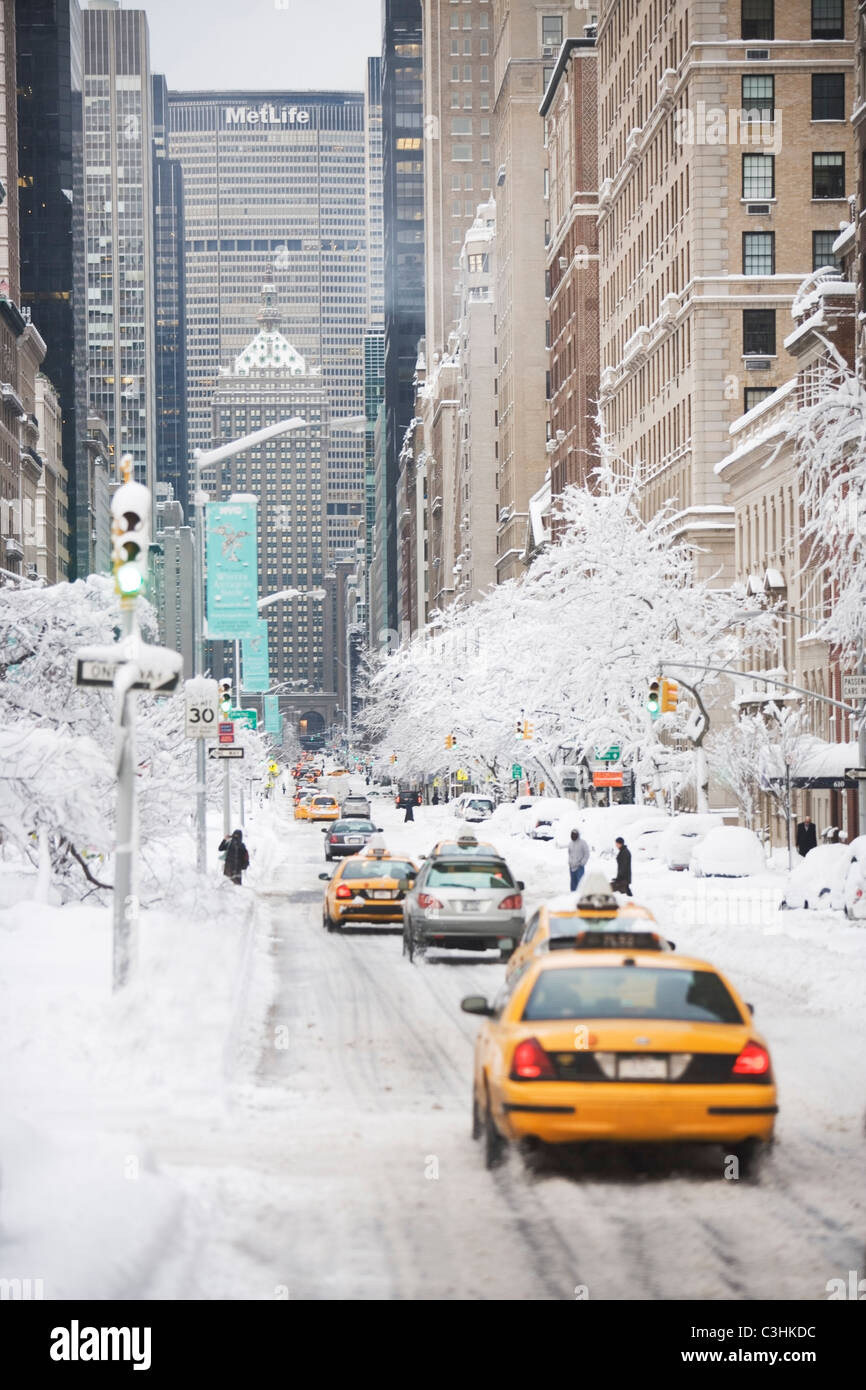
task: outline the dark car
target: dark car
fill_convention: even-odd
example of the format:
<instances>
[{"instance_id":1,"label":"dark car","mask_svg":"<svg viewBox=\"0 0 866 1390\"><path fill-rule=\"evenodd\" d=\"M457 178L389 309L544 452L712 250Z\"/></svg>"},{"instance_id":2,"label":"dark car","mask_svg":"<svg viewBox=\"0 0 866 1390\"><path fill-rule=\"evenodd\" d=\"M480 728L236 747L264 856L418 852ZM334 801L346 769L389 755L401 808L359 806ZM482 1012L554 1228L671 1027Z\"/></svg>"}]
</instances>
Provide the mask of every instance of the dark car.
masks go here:
<instances>
[{"instance_id":1,"label":"dark car","mask_svg":"<svg viewBox=\"0 0 866 1390\"><path fill-rule=\"evenodd\" d=\"M362 818L341 818L325 828L325 857L327 861L356 854L366 846L372 837L380 831L371 820Z\"/></svg>"},{"instance_id":2,"label":"dark car","mask_svg":"<svg viewBox=\"0 0 866 1390\"><path fill-rule=\"evenodd\" d=\"M342 817L348 819L356 818L369 819L372 815L370 801L363 795L350 795L342 802L341 813Z\"/></svg>"}]
</instances>

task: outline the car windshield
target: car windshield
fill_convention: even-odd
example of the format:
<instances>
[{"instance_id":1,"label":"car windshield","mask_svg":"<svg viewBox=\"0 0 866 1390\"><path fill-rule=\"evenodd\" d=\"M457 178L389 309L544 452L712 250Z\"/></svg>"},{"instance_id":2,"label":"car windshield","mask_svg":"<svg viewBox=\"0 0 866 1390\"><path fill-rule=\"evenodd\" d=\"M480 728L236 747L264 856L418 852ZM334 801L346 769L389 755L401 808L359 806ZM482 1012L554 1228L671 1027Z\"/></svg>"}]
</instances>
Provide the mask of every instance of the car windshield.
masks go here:
<instances>
[{"instance_id":1,"label":"car windshield","mask_svg":"<svg viewBox=\"0 0 866 1390\"><path fill-rule=\"evenodd\" d=\"M426 881L426 886L435 887L450 887L462 889L501 889L515 887L514 880L505 864L487 864L462 861L458 863L436 863L430 868Z\"/></svg>"},{"instance_id":2,"label":"car windshield","mask_svg":"<svg viewBox=\"0 0 866 1390\"><path fill-rule=\"evenodd\" d=\"M714 972L630 966L588 967L544 971L538 977L527 1002L523 1016L525 1020L560 1019L670 1019L694 1022L738 1024L743 1022L736 1004L721 979Z\"/></svg>"},{"instance_id":3,"label":"car windshield","mask_svg":"<svg viewBox=\"0 0 866 1390\"><path fill-rule=\"evenodd\" d=\"M341 876L342 881L349 880L353 881L371 879L397 879L414 877L415 871L411 863L405 861L365 859L362 861L346 863Z\"/></svg>"},{"instance_id":4,"label":"car windshield","mask_svg":"<svg viewBox=\"0 0 866 1390\"><path fill-rule=\"evenodd\" d=\"M355 819L342 819L334 823L332 833L337 833L344 832L350 834L370 833L374 832L376 828L371 821L364 819L359 818Z\"/></svg>"}]
</instances>

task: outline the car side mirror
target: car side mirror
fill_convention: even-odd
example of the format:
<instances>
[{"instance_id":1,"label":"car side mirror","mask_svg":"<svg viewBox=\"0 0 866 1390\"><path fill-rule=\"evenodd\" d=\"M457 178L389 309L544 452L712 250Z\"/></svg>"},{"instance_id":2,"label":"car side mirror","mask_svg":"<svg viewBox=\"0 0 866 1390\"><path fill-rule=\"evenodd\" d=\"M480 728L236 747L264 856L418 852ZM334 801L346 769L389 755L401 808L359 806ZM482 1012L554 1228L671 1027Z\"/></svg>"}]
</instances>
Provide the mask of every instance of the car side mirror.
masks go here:
<instances>
[{"instance_id":1,"label":"car side mirror","mask_svg":"<svg viewBox=\"0 0 866 1390\"><path fill-rule=\"evenodd\" d=\"M409 891L411 884L409 879L404 878L398 880L398 889L403 892Z\"/></svg>"},{"instance_id":2,"label":"car side mirror","mask_svg":"<svg viewBox=\"0 0 866 1390\"><path fill-rule=\"evenodd\" d=\"M676 943L668 938L667 943L671 950L674 951L676 950Z\"/></svg>"},{"instance_id":3,"label":"car side mirror","mask_svg":"<svg viewBox=\"0 0 866 1390\"><path fill-rule=\"evenodd\" d=\"M747 1007L751 1015L754 1015L754 1004L747 1002Z\"/></svg>"},{"instance_id":4,"label":"car side mirror","mask_svg":"<svg viewBox=\"0 0 866 1390\"><path fill-rule=\"evenodd\" d=\"M375 827L375 830L379 833L383 832L383 827Z\"/></svg>"},{"instance_id":5,"label":"car side mirror","mask_svg":"<svg viewBox=\"0 0 866 1390\"><path fill-rule=\"evenodd\" d=\"M318 876L320 880L326 881L330 881L331 875L325 872L321 872Z\"/></svg>"},{"instance_id":6,"label":"car side mirror","mask_svg":"<svg viewBox=\"0 0 866 1390\"><path fill-rule=\"evenodd\" d=\"M485 996L478 995L465 997L461 1002L461 1007L462 1011L472 1014L493 1017L493 1010Z\"/></svg>"},{"instance_id":7,"label":"car side mirror","mask_svg":"<svg viewBox=\"0 0 866 1390\"><path fill-rule=\"evenodd\" d=\"M517 880L516 885L517 889L521 891L525 889L525 882L522 880Z\"/></svg>"},{"instance_id":8,"label":"car side mirror","mask_svg":"<svg viewBox=\"0 0 866 1390\"><path fill-rule=\"evenodd\" d=\"M321 829L322 833L326 834L329 833L329 827L325 826L324 825Z\"/></svg>"}]
</instances>

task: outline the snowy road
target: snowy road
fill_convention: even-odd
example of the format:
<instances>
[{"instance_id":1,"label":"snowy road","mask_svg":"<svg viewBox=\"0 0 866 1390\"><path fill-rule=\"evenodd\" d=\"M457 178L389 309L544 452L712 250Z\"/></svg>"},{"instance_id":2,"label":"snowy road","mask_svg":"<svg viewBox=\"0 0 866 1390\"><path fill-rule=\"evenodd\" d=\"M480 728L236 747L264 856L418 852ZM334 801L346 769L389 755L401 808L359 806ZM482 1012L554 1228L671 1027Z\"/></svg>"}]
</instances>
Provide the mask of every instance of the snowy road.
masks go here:
<instances>
[{"instance_id":1,"label":"snowy road","mask_svg":"<svg viewBox=\"0 0 866 1390\"><path fill-rule=\"evenodd\" d=\"M459 1010L463 994L496 992L504 967L475 958L408 965L398 935L374 930L329 936L321 925L322 835L317 827L285 819L260 855L259 931L270 939L278 982L254 1077L238 1075L228 1121L202 1133L182 1125L147 1135L158 1160L194 1198L185 1225L144 1297L205 1298L573 1299L582 1285L591 1299L823 1299L827 1280L862 1267L866 1214L863 1192L864 1020L841 1025L837 994L853 968L810 922L792 938L741 928L696 928L688 933L688 949L706 953L738 979L772 1045L781 1092L780 1142L758 1188L724 1180L715 1150L689 1157L671 1173L663 1163L594 1168L584 1177L555 1171L531 1178L517 1155L490 1175L468 1133L471 1060L476 1021ZM552 891L562 855L552 846L532 846L512 853L531 899ZM420 811L421 823L404 830L388 805L375 811L395 847L430 848L444 811ZM657 909L684 881L665 874L652 884ZM820 975L824 991L809 993Z\"/></svg>"}]
</instances>

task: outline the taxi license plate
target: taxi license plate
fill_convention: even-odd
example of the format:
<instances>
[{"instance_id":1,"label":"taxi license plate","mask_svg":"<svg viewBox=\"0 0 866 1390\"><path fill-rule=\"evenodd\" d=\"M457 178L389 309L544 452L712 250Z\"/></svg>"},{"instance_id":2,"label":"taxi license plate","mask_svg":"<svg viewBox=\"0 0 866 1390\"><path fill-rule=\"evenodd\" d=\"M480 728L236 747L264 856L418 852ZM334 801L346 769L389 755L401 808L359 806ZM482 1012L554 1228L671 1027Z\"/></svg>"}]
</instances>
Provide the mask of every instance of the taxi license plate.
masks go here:
<instances>
[{"instance_id":1,"label":"taxi license plate","mask_svg":"<svg viewBox=\"0 0 866 1390\"><path fill-rule=\"evenodd\" d=\"M375 899L391 899L394 895L391 890L373 890L371 896Z\"/></svg>"},{"instance_id":2,"label":"taxi license plate","mask_svg":"<svg viewBox=\"0 0 866 1390\"><path fill-rule=\"evenodd\" d=\"M621 1056L618 1061L618 1079L623 1080L666 1080L668 1076L667 1058L661 1058L642 1056Z\"/></svg>"}]
</instances>

